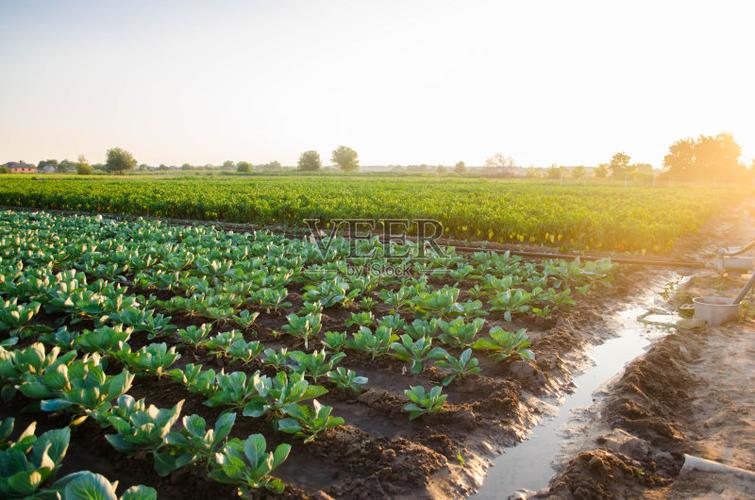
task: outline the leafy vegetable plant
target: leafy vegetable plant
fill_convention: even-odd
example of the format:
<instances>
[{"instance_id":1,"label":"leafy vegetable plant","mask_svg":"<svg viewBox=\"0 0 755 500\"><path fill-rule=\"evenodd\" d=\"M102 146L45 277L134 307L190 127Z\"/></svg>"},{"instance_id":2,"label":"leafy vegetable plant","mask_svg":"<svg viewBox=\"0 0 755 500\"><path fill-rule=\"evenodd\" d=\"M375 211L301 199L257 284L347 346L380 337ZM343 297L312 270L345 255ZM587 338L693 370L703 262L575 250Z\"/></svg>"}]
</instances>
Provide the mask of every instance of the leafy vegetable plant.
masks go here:
<instances>
[{"instance_id":1,"label":"leafy vegetable plant","mask_svg":"<svg viewBox=\"0 0 755 500\"><path fill-rule=\"evenodd\" d=\"M96 418L101 422L110 426L115 430L115 434L108 434L104 437L118 452L129 454L144 452L156 453L163 445L165 439L174 423L178 420L184 401L179 401L172 409L159 409L152 405L147 406L144 399L136 400L128 394L119 397L116 404L106 412L100 413Z\"/></svg>"},{"instance_id":2,"label":"leafy vegetable plant","mask_svg":"<svg viewBox=\"0 0 755 500\"><path fill-rule=\"evenodd\" d=\"M443 387L448 385L458 378L460 379L468 375L480 373L479 362L476 358L472 357L472 349L470 348L464 350L458 358L447 352L445 358L436 362L436 366L447 369L452 372L443 379L442 383Z\"/></svg>"},{"instance_id":3,"label":"leafy vegetable plant","mask_svg":"<svg viewBox=\"0 0 755 500\"><path fill-rule=\"evenodd\" d=\"M329 381L333 383L339 388L358 392L362 390L361 386L367 383L368 381L367 377L359 376L353 370L342 367L339 367L334 370L327 373L326 375Z\"/></svg>"},{"instance_id":4,"label":"leafy vegetable plant","mask_svg":"<svg viewBox=\"0 0 755 500\"><path fill-rule=\"evenodd\" d=\"M370 354L373 359L379 355L386 354L390 349L391 345L394 341L398 340L398 336L394 334L391 329L383 327L378 327L374 333L367 327L360 327L359 331L353 334L352 338L347 340L347 344L350 348Z\"/></svg>"},{"instance_id":5,"label":"leafy vegetable plant","mask_svg":"<svg viewBox=\"0 0 755 500\"><path fill-rule=\"evenodd\" d=\"M241 495L252 495L255 489L264 488L280 493L285 488L281 480L273 477L269 474L282 464L287 458L291 448L288 444L279 444L273 452L266 452L266 439L260 434L252 434L244 442L237 438L229 440L221 450L215 454L209 477L216 481L237 486Z\"/></svg>"},{"instance_id":6,"label":"leafy vegetable plant","mask_svg":"<svg viewBox=\"0 0 755 500\"><path fill-rule=\"evenodd\" d=\"M517 356L523 359L529 360L534 359L534 353L529 349L531 342L526 334L526 329L520 329L515 332L509 332L497 326L490 329L488 337L478 339L474 344L472 348L482 350L489 351L494 359L501 361L513 356Z\"/></svg>"},{"instance_id":7,"label":"leafy vegetable plant","mask_svg":"<svg viewBox=\"0 0 755 500\"><path fill-rule=\"evenodd\" d=\"M299 437L304 437L304 443L308 443L314 441L317 435L325 431L336 427L345 423L344 418L331 416L333 408L329 406L321 405L316 399L312 401L312 408L306 405L294 403L286 405L282 409L282 413L287 417L278 420L277 425L278 430L287 433L293 434Z\"/></svg>"},{"instance_id":8,"label":"leafy vegetable plant","mask_svg":"<svg viewBox=\"0 0 755 500\"><path fill-rule=\"evenodd\" d=\"M342 352L333 354L329 359L327 353L324 349L320 351L315 350L311 353L306 353L299 351L290 352L289 359L296 363L292 368L297 373L301 373L310 378L315 382L320 378L324 376L336 366L342 359L346 357L346 354Z\"/></svg>"},{"instance_id":9,"label":"leafy vegetable plant","mask_svg":"<svg viewBox=\"0 0 755 500\"><path fill-rule=\"evenodd\" d=\"M427 413L438 413L442 411L443 405L447 399L447 395L442 394L442 386L434 386L430 391L426 391L423 386L413 386L403 392L410 402L404 406L404 411L408 412L411 421Z\"/></svg>"},{"instance_id":10,"label":"leafy vegetable plant","mask_svg":"<svg viewBox=\"0 0 755 500\"><path fill-rule=\"evenodd\" d=\"M445 358L447 352L443 349L439 347L432 348L432 339L424 337L415 341L407 333L400 337L401 341L392 343L390 347L393 352L393 356L402 361L410 362L410 371L414 374L418 374L422 372L426 362L433 361Z\"/></svg>"},{"instance_id":11,"label":"leafy vegetable plant","mask_svg":"<svg viewBox=\"0 0 755 500\"><path fill-rule=\"evenodd\" d=\"M235 422L236 412L223 413L217 420L213 429L207 429L205 419L198 415L185 416L182 420L182 428L177 431L169 432L165 438L165 446L154 457L155 468L159 475L164 476L187 465L196 464L205 464L208 468L215 454L231 431Z\"/></svg>"}]
</instances>

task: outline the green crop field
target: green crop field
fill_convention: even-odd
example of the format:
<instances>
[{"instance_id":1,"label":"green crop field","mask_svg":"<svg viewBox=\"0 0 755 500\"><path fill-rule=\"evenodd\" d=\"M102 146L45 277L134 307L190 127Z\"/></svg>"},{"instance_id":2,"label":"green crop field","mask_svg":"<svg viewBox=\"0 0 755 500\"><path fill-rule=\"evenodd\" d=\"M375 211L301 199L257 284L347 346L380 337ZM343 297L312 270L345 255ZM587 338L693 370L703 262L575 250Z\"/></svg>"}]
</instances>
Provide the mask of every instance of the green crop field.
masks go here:
<instances>
[{"instance_id":1,"label":"green crop field","mask_svg":"<svg viewBox=\"0 0 755 500\"><path fill-rule=\"evenodd\" d=\"M667 252L680 235L692 233L725 204L752 193L752 189L688 187L626 187L620 184L592 183L561 185L557 182L521 180L497 180L459 177L405 177L392 175L320 176L154 176L101 177L41 176L36 179L20 176L5 176L0 184L0 205L92 212L270 224L301 225L304 218L318 218L324 221L339 218L428 218L442 221L448 237L509 243L545 244L573 250L594 250L660 253Z\"/></svg>"},{"instance_id":2,"label":"green crop field","mask_svg":"<svg viewBox=\"0 0 755 500\"><path fill-rule=\"evenodd\" d=\"M611 283L612 263L545 261L538 266L506 254L479 252L473 255L439 254L414 266L415 276L350 275L344 271L350 243L338 238L332 251L322 256L314 243L266 232L232 233L209 227L177 227L157 221L117 221L99 216L63 216L40 213L1 211L0 220L0 465L8 481L0 481L0 497L11 498L60 494L73 499L70 489L103 489L113 499L116 486L107 480L119 471L102 467L130 456L128 483L139 481L121 499L155 499L156 489L170 498L172 480L160 479L176 473L199 489L197 497L231 498L234 488L245 495L263 489L305 496L299 488L327 487L334 496L356 497L363 481L379 467L381 478L391 482L436 454L415 433L426 422L456 423L474 407L484 427L503 418L501 406L487 406L493 387L510 392L506 366L533 360L541 351L522 325L551 322ZM341 484L314 486L301 471L301 463L338 470ZM406 437L387 439L366 422L389 428L399 419L408 429ZM369 454L369 450L389 451L402 459L385 463ZM381 394L382 407L365 405L360 395ZM84 457L97 466L98 475L79 471ZM487 381L481 390L469 389L466 383L477 375ZM74 463L71 473L53 482L57 470ZM378 241L362 242L379 255L385 250ZM26 426L26 431L15 441L9 437Z\"/></svg>"}]
</instances>

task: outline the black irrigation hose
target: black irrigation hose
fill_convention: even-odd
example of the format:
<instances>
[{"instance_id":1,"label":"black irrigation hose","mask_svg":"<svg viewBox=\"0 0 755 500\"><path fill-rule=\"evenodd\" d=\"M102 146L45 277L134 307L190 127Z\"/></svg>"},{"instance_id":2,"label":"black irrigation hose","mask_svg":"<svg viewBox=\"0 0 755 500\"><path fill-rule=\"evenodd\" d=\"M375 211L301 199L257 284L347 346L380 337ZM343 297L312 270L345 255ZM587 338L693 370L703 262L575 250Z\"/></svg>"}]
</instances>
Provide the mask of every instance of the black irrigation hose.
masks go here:
<instances>
[{"instance_id":1,"label":"black irrigation hose","mask_svg":"<svg viewBox=\"0 0 755 500\"><path fill-rule=\"evenodd\" d=\"M597 260L609 259L613 262L627 264L647 265L657 267L672 267L701 269L706 267L705 263L697 261L688 261L661 259L648 259L636 257L606 256L600 256L576 254L550 253L545 253L521 250L504 249L493 249L477 247L455 247L455 249L462 252L491 251L498 253L503 253L508 252L512 255L516 255L529 258L539 259L588 260L592 261Z\"/></svg>"}]
</instances>

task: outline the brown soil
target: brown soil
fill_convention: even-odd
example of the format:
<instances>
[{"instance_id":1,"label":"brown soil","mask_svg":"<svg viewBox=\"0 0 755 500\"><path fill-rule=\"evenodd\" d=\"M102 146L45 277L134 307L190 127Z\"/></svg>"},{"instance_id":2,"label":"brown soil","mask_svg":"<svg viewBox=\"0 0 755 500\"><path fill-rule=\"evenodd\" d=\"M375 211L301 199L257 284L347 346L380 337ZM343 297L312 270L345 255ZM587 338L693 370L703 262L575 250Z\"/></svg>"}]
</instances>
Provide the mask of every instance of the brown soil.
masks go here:
<instances>
[{"instance_id":1,"label":"brown soil","mask_svg":"<svg viewBox=\"0 0 755 500\"><path fill-rule=\"evenodd\" d=\"M688 321L682 322L676 332L655 343L647 354L629 364L622 376L607 389L607 396L590 412L598 418L586 429L571 458L567 459L547 490L537 493L542 498L752 498L754 485L725 475L682 470L685 453L749 470L755 470L755 396L752 390L755 374L755 310L750 304L744 317L737 323L711 328ZM690 302L692 296L711 295L734 296L747 279L741 276L721 277L711 272L702 272L693 277L670 301L677 307ZM746 208L739 212L740 220L722 225L724 240L733 245L743 244L755 234L755 213Z\"/></svg>"},{"instance_id":2,"label":"brown soil","mask_svg":"<svg viewBox=\"0 0 755 500\"><path fill-rule=\"evenodd\" d=\"M568 390L572 372L581 365L585 346L606 337L600 321L603 313L619 307L622 299L643 274L641 269L626 266L616 275L614 286L598 290L549 324L533 320L517 321L516 327L528 327L537 361L510 360L500 363L479 355L483 374L469 377L446 388L448 400L443 412L410 421L402 409L407 401L402 392L411 385L436 386L444 376L437 368L428 368L420 375L410 375L401 362L389 357L371 358L351 351L343 364L370 378L369 389L359 395L340 391L324 383L331 391L319 400L334 407L334 414L345 417L347 424L306 445L278 432L266 420L238 417L232 436L242 438L254 433L264 433L270 447L285 441L293 444L292 454L276 473L288 486L284 496L300 497L332 495L341 498L360 498L460 496L470 494L483 473L488 459L503 447L517 443L538 418L539 407L532 395L553 396ZM205 480L203 471L181 471L167 478L159 478L152 468L152 457L127 457L113 450L104 439L105 432L91 421L75 429L62 473L88 469L120 482L119 491L139 483L157 488L160 498L230 498L234 489ZM197 413L212 423L223 410L205 407L203 399L166 378L138 377L130 394L164 409L184 400L183 415ZM258 339L268 346L285 346L291 349L302 349L301 340L288 336L278 336L288 311L261 312L256 324L243 332L247 339ZM245 366L181 344L176 336L154 340L174 345L182 355L176 366L199 362L214 369L241 370L251 373L263 367L254 362ZM37 420L40 430L66 425L66 418L32 411L23 415L23 421ZM342 330L350 311L332 307L324 312L324 329ZM180 327L202 324L206 319L174 313L171 321ZM135 349L150 343L145 333L134 333L128 343ZM21 409L16 404L3 406L0 416L17 415ZM300 287L291 286L289 300L299 301ZM214 332L229 330L235 325L218 323ZM131 288L128 292L149 296L150 290ZM119 370L118 362L112 362L109 370ZM311 340L315 348L321 347L319 339ZM81 324L74 329L89 328L93 325ZM164 300L173 294L163 293Z\"/></svg>"}]
</instances>

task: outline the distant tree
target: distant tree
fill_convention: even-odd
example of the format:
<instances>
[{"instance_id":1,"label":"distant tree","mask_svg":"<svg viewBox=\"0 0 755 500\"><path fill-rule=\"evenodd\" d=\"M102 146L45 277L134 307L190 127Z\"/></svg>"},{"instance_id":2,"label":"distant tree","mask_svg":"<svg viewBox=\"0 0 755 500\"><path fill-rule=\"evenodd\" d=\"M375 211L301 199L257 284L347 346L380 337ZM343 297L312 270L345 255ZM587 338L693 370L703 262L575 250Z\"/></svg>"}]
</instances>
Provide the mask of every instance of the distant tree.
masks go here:
<instances>
[{"instance_id":1,"label":"distant tree","mask_svg":"<svg viewBox=\"0 0 755 500\"><path fill-rule=\"evenodd\" d=\"M629 163L630 161L630 156L622 152L617 152L619 153L614 154L609 164L609 168L613 177L622 178L631 171Z\"/></svg>"},{"instance_id":2,"label":"distant tree","mask_svg":"<svg viewBox=\"0 0 755 500\"><path fill-rule=\"evenodd\" d=\"M664 175L670 179L699 181L710 180L736 180L745 177L748 173L746 167L740 163L741 148L736 142L731 134L722 133L715 136L707 136L701 135L697 140L689 139L682 139L670 146L669 152L664 158Z\"/></svg>"},{"instance_id":3,"label":"distant tree","mask_svg":"<svg viewBox=\"0 0 755 500\"><path fill-rule=\"evenodd\" d=\"M256 170L263 172L271 172L278 171L282 170L282 166L280 162L276 161L272 161L267 163L258 165Z\"/></svg>"},{"instance_id":4,"label":"distant tree","mask_svg":"<svg viewBox=\"0 0 755 500\"><path fill-rule=\"evenodd\" d=\"M466 170L466 166L464 161L460 161L455 164L454 168L454 172L460 174L464 173Z\"/></svg>"},{"instance_id":5,"label":"distant tree","mask_svg":"<svg viewBox=\"0 0 755 500\"><path fill-rule=\"evenodd\" d=\"M442 174L446 173L447 172L447 168L446 167L442 165L438 165L436 168L437 173Z\"/></svg>"},{"instance_id":6,"label":"distant tree","mask_svg":"<svg viewBox=\"0 0 755 500\"><path fill-rule=\"evenodd\" d=\"M653 175L653 165L646 163L636 163L629 166L630 171L634 173L645 175Z\"/></svg>"},{"instance_id":7,"label":"distant tree","mask_svg":"<svg viewBox=\"0 0 755 500\"><path fill-rule=\"evenodd\" d=\"M161 171L165 171L169 170L169 168L168 166L164 164L160 164L158 167L158 170Z\"/></svg>"},{"instance_id":8,"label":"distant tree","mask_svg":"<svg viewBox=\"0 0 755 500\"><path fill-rule=\"evenodd\" d=\"M76 170L77 174L82 175L88 175L93 173L93 168L90 166L88 161L83 154L79 155L76 164Z\"/></svg>"},{"instance_id":9,"label":"distant tree","mask_svg":"<svg viewBox=\"0 0 755 500\"><path fill-rule=\"evenodd\" d=\"M78 163L76 169L77 174L82 175L91 175L94 171L93 167L88 164L89 163Z\"/></svg>"},{"instance_id":10,"label":"distant tree","mask_svg":"<svg viewBox=\"0 0 755 500\"><path fill-rule=\"evenodd\" d=\"M56 167L56 171L60 173L68 173L76 171L78 164L67 159L63 159Z\"/></svg>"},{"instance_id":11,"label":"distant tree","mask_svg":"<svg viewBox=\"0 0 755 500\"><path fill-rule=\"evenodd\" d=\"M609 168L608 164L603 163L605 164L600 164L595 170L595 177L598 178L606 178L608 174Z\"/></svg>"},{"instance_id":12,"label":"distant tree","mask_svg":"<svg viewBox=\"0 0 755 500\"><path fill-rule=\"evenodd\" d=\"M136 167L137 162L129 152L121 148L116 147L108 150L106 156L105 170L108 172L116 174L121 174L127 171L132 170Z\"/></svg>"},{"instance_id":13,"label":"distant tree","mask_svg":"<svg viewBox=\"0 0 755 500\"><path fill-rule=\"evenodd\" d=\"M49 166L52 167L56 170L57 170L58 164L58 160L54 159L47 159L49 160L44 160L39 162L37 167L39 171Z\"/></svg>"},{"instance_id":14,"label":"distant tree","mask_svg":"<svg viewBox=\"0 0 755 500\"><path fill-rule=\"evenodd\" d=\"M577 166L572 169L571 173L572 177L576 179L580 179L584 177L586 173L585 167L583 166Z\"/></svg>"},{"instance_id":15,"label":"distant tree","mask_svg":"<svg viewBox=\"0 0 755 500\"><path fill-rule=\"evenodd\" d=\"M9 170L7 166L5 165L0 165L0 174L5 174L9 173Z\"/></svg>"},{"instance_id":16,"label":"distant tree","mask_svg":"<svg viewBox=\"0 0 755 500\"><path fill-rule=\"evenodd\" d=\"M358 155L356 151L346 146L340 146L332 152L331 161L339 166L344 171L354 171L359 169L359 164Z\"/></svg>"},{"instance_id":17,"label":"distant tree","mask_svg":"<svg viewBox=\"0 0 755 500\"><path fill-rule=\"evenodd\" d=\"M534 167L531 166L526 169L526 174L525 174L527 178L538 178L542 177L542 173L541 169Z\"/></svg>"},{"instance_id":18,"label":"distant tree","mask_svg":"<svg viewBox=\"0 0 755 500\"><path fill-rule=\"evenodd\" d=\"M551 165L547 170L547 177L551 179L558 179L562 176L562 172L561 168L555 165Z\"/></svg>"},{"instance_id":19,"label":"distant tree","mask_svg":"<svg viewBox=\"0 0 755 500\"><path fill-rule=\"evenodd\" d=\"M223 168L226 169L231 170L235 168L236 166L235 162L234 162L230 160L226 160L222 165Z\"/></svg>"},{"instance_id":20,"label":"distant tree","mask_svg":"<svg viewBox=\"0 0 755 500\"><path fill-rule=\"evenodd\" d=\"M302 171L318 171L321 167L321 162L319 152L312 150L302 153L298 162L298 169Z\"/></svg>"},{"instance_id":21,"label":"distant tree","mask_svg":"<svg viewBox=\"0 0 755 500\"><path fill-rule=\"evenodd\" d=\"M253 166L250 162L244 161L240 161L236 163L236 166L237 172L244 173L251 173L253 170Z\"/></svg>"},{"instance_id":22,"label":"distant tree","mask_svg":"<svg viewBox=\"0 0 755 500\"><path fill-rule=\"evenodd\" d=\"M192 165L188 163L184 163L183 165L182 163L181 170L187 171L193 169Z\"/></svg>"},{"instance_id":23,"label":"distant tree","mask_svg":"<svg viewBox=\"0 0 755 500\"><path fill-rule=\"evenodd\" d=\"M505 156L501 153L497 153L485 160L485 167L500 168L515 167L515 161L511 155Z\"/></svg>"}]
</instances>

